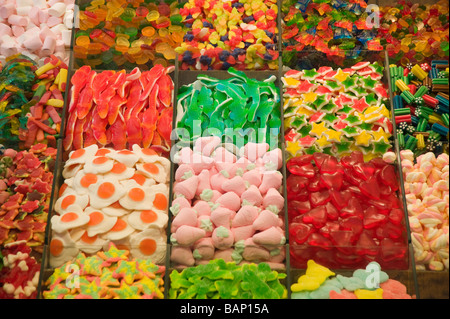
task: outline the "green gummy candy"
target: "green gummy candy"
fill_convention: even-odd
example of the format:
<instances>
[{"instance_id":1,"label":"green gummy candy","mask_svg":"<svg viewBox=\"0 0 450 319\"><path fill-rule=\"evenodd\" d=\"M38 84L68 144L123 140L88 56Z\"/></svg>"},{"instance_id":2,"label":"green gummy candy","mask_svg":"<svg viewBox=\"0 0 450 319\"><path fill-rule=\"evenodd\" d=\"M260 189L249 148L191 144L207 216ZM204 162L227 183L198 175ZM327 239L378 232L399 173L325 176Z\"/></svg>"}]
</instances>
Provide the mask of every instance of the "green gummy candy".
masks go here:
<instances>
[{"instance_id":1,"label":"green gummy candy","mask_svg":"<svg viewBox=\"0 0 450 319\"><path fill-rule=\"evenodd\" d=\"M346 277L338 274L336 277L338 281L342 284L343 288L349 291L354 291L358 289L364 289L365 287L364 280L363 282L360 278L354 277Z\"/></svg>"},{"instance_id":2,"label":"green gummy candy","mask_svg":"<svg viewBox=\"0 0 450 319\"><path fill-rule=\"evenodd\" d=\"M303 291L299 292L295 292L291 294L291 299L312 299L309 291Z\"/></svg>"}]
</instances>

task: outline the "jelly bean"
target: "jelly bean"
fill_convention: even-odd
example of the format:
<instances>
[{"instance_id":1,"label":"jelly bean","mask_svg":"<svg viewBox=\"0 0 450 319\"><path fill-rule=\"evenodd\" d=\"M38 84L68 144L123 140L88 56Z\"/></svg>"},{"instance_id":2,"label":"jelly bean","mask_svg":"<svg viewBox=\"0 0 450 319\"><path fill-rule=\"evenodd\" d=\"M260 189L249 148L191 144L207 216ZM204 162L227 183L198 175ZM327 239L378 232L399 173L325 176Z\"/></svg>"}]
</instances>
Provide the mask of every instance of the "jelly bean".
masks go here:
<instances>
[{"instance_id":1,"label":"jelly bean","mask_svg":"<svg viewBox=\"0 0 450 319\"><path fill-rule=\"evenodd\" d=\"M398 185L394 167L377 157L365 163L362 152L352 152L339 160L333 156L321 153L302 155L288 160L287 165L290 174L286 180L288 201L308 201L310 206L288 205L288 225L292 240L300 244L291 248L291 254L294 267L305 267L301 255L312 256L325 267L346 268L363 264L366 256L378 256L376 261L389 269L405 264L406 244L396 234L404 234L405 230L398 219L403 219L401 209L398 217L392 207L399 208ZM396 258L378 255L384 248L379 242L384 238L395 241ZM311 166L314 168L311 175L302 176L303 170L299 168ZM392 223L386 216L392 214ZM348 256L347 262L340 254ZM314 186L316 178L320 181ZM323 256L319 252L327 252ZM390 241L384 245L391 245Z\"/></svg>"}]
</instances>

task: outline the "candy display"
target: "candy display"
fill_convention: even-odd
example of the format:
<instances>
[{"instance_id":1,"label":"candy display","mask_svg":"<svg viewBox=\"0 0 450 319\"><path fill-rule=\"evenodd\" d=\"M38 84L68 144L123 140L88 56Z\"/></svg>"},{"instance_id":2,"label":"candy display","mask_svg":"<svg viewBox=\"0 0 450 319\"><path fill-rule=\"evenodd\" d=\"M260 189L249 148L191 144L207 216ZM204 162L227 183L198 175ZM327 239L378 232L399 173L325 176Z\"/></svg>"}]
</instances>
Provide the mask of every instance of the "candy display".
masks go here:
<instances>
[{"instance_id":1,"label":"candy display","mask_svg":"<svg viewBox=\"0 0 450 319\"><path fill-rule=\"evenodd\" d=\"M276 0L242 0L220 1L190 0L180 9L184 25L189 29L186 33L180 46L174 50L179 54L180 69L205 70L225 70L232 66L240 70L248 69L257 70L278 69L278 33L277 20L278 8Z\"/></svg>"},{"instance_id":2,"label":"candy display","mask_svg":"<svg viewBox=\"0 0 450 319\"><path fill-rule=\"evenodd\" d=\"M25 240L19 240L2 246L0 257L3 256L2 260L3 266L0 270L0 299L35 299L37 295L37 289L39 281L40 271L41 264L32 255L32 250Z\"/></svg>"},{"instance_id":3,"label":"candy display","mask_svg":"<svg viewBox=\"0 0 450 319\"><path fill-rule=\"evenodd\" d=\"M0 3L0 61L10 56L21 53L29 57L36 62L52 55L54 55L66 63L69 63L69 55L67 51L71 43L71 30L73 25L74 15L74 6L75 0L2 0Z\"/></svg>"},{"instance_id":4,"label":"candy display","mask_svg":"<svg viewBox=\"0 0 450 319\"><path fill-rule=\"evenodd\" d=\"M414 65L410 64L405 68L394 65L390 65L391 83L391 89L395 96L393 97L394 117L396 123L398 140L400 149L412 150L416 156L430 151L438 155L444 152L448 154L449 142L448 138L449 134L449 75L448 68L449 64L448 60L433 60L431 64L425 63Z\"/></svg>"},{"instance_id":5,"label":"candy display","mask_svg":"<svg viewBox=\"0 0 450 319\"><path fill-rule=\"evenodd\" d=\"M0 157L0 245L4 245L17 241L25 241L27 245L39 252L42 252L45 238L45 233L52 189L54 167L57 153L57 149L49 147L44 144L35 144L29 150L18 152L12 149L6 149Z\"/></svg>"},{"instance_id":6,"label":"candy display","mask_svg":"<svg viewBox=\"0 0 450 319\"><path fill-rule=\"evenodd\" d=\"M283 176L278 170L282 167L282 156L281 149L277 148L270 151L267 143L248 143L236 154L221 145L220 137L199 137L195 142L193 149L184 146L175 156L178 167L175 172L174 197L170 210L174 217L171 223L171 235L170 240L172 244L171 261L176 265L190 266L206 263L211 259L221 258L228 262L233 260L237 264L244 262L266 262L273 268L284 269L285 251L284 245L286 241L284 226L284 198L280 192Z\"/></svg>"},{"instance_id":7,"label":"candy display","mask_svg":"<svg viewBox=\"0 0 450 319\"><path fill-rule=\"evenodd\" d=\"M392 125L390 117L390 111L386 105L388 98L388 89L381 81L383 74L383 67L377 63L360 62L347 69L324 67L301 71L291 70L287 71L282 79L284 107L286 152L288 157L294 157L298 155L320 152L339 157L348 154L353 151L363 151L365 161L380 156L391 148Z\"/></svg>"},{"instance_id":8,"label":"candy display","mask_svg":"<svg viewBox=\"0 0 450 319\"><path fill-rule=\"evenodd\" d=\"M178 1L140 0L135 1L117 0L96 0L92 1L80 1L79 27L74 36L74 42L73 53L75 66L89 65L96 69L113 69L122 68L131 69L137 66L144 69L148 69L157 64L161 64L165 66L173 64L176 56L175 48L180 46L186 31L182 23L183 17L180 10Z\"/></svg>"},{"instance_id":9,"label":"candy display","mask_svg":"<svg viewBox=\"0 0 450 319\"><path fill-rule=\"evenodd\" d=\"M110 243L108 250L104 252L99 252L91 256L87 256L80 252L74 259L55 269L54 271L45 282L46 287L43 293L45 299L164 299L164 279L165 267L157 265L146 259L131 257L129 250L121 249ZM78 271L76 279L73 272Z\"/></svg>"},{"instance_id":10,"label":"candy display","mask_svg":"<svg viewBox=\"0 0 450 319\"><path fill-rule=\"evenodd\" d=\"M380 42L388 52L391 61L395 63L400 63L404 68L409 63L428 63L433 59L449 58L449 6L448 1L442 0L429 2L397 0L393 5L380 6L380 27L377 29Z\"/></svg>"},{"instance_id":11,"label":"candy display","mask_svg":"<svg viewBox=\"0 0 450 319\"><path fill-rule=\"evenodd\" d=\"M193 141L207 132L211 135L220 136L223 141L238 144L263 141L269 143L270 148L277 147L281 124L279 104L280 99L279 90L275 84L275 75L263 81L250 78L243 72L229 67L228 72L232 77L222 80L204 74L197 76L197 80L190 84L182 86L178 91L177 104L177 114L176 121L178 138L182 141Z\"/></svg>"},{"instance_id":12,"label":"candy display","mask_svg":"<svg viewBox=\"0 0 450 319\"><path fill-rule=\"evenodd\" d=\"M108 148L98 148L96 144L70 152L62 173L65 179L59 190L59 195L54 206L55 214L51 217L50 266L59 267L82 252L88 255L104 250L105 245L112 242L118 246L127 246L131 256L135 258L147 259L158 264L163 264L165 260L167 238L166 233L169 188L168 186L170 166L169 160L160 156L151 149L133 146L133 151L125 150L116 151Z\"/></svg>"},{"instance_id":13,"label":"candy display","mask_svg":"<svg viewBox=\"0 0 450 319\"><path fill-rule=\"evenodd\" d=\"M411 233L411 240L414 250L416 268L420 270L426 269L440 271L449 269L449 234L448 230L449 226L449 155L444 153L436 157L434 153L430 152L415 157L412 151L405 150L400 153L405 185L405 197L406 197Z\"/></svg>"},{"instance_id":14,"label":"candy display","mask_svg":"<svg viewBox=\"0 0 450 319\"><path fill-rule=\"evenodd\" d=\"M338 1L324 0L285 0L282 7L283 17L283 28L282 32L283 48L283 62L289 64L297 52L304 50L316 50L325 54L329 59L336 58L342 60L346 58L358 58L361 50L381 51L383 48L377 35L376 20L373 16L372 9L368 7L367 1L361 0L342 0Z\"/></svg>"},{"instance_id":15,"label":"candy display","mask_svg":"<svg viewBox=\"0 0 450 319\"><path fill-rule=\"evenodd\" d=\"M371 261L376 261L385 269L404 269L408 267L408 257L404 211L397 193L399 187L395 167L377 157L365 163L362 152L354 152L339 159L323 153L308 154L292 158L286 164L290 174L286 181L287 189L291 266L295 268L304 268L308 259L312 259L324 266L332 268L347 268L364 267Z\"/></svg>"},{"instance_id":16,"label":"candy display","mask_svg":"<svg viewBox=\"0 0 450 319\"><path fill-rule=\"evenodd\" d=\"M205 264L194 267L188 267L180 272L173 270L170 274L170 283L169 298L174 299L263 299L280 299L288 297L286 287L279 281L285 279L287 275L273 270L265 263L236 265L236 262L226 262L222 259L216 259Z\"/></svg>"},{"instance_id":17,"label":"candy display","mask_svg":"<svg viewBox=\"0 0 450 319\"><path fill-rule=\"evenodd\" d=\"M154 66L151 70L142 72L137 67L127 74L125 70L115 71L106 70L98 73L89 66L84 66L78 69L71 78L70 101L68 107L68 116L63 145L66 151L75 150L92 145L103 147L110 146L117 150L127 148L131 150L133 145L138 145L144 148L152 148L160 154L170 150L170 136L172 128L172 107L173 82L169 74L175 67L166 68L159 64Z\"/></svg>"},{"instance_id":18,"label":"candy display","mask_svg":"<svg viewBox=\"0 0 450 319\"><path fill-rule=\"evenodd\" d=\"M407 293L407 286L396 280L390 279L387 273L383 271L378 263L374 262L369 263L366 269L358 269L354 271L351 277L344 276L340 274L336 274L329 269L323 266L318 264L312 260L308 260L306 273L298 278L296 283L291 285L292 299L412 299L412 296ZM374 276L372 269L379 272ZM374 281L379 279L379 283Z\"/></svg>"},{"instance_id":19,"label":"candy display","mask_svg":"<svg viewBox=\"0 0 450 319\"><path fill-rule=\"evenodd\" d=\"M59 136L62 119L62 111L64 104L64 95L67 79L67 65L54 55L44 60L44 64L40 68L35 62L23 55L15 55L8 58L6 64L0 70L0 141L5 144L26 149L37 143L44 143L56 148L56 140Z\"/></svg>"}]
</instances>

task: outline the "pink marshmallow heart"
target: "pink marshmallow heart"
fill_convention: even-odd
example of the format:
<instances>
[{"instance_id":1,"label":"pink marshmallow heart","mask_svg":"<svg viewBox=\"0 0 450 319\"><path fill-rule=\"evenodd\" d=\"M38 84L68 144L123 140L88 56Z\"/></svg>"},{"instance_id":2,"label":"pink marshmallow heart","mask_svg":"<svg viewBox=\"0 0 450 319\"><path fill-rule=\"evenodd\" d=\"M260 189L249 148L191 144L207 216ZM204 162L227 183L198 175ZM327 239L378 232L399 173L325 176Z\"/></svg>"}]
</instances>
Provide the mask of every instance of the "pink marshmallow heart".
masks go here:
<instances>
[{"instance_id":1,"label":"pink marshmallow heart","mask_svg":"<svg viewBox=\"0 0 450 319\"><path fill-rule=\"evenodd\" d=\"M175 183L174 188L174 194L178 195L179 194L184 195L186 199L190 200L194 198L197 188L199 180L198 176L193 176L183 181Z\"/></svg>"},{"instance_id":2,"label":"pink marshmallow heart","mask_svg":"<svg viewBox=\"0 0 450 319\"><path fill-rule=\"evenodd\" d=\"M211 214L211 208L207 201L199 200L198 201L197 200L192 208L196 211L198 216L210 216Z\"/></svg>"},{"instance_id":3,"label":"pink marshmallow heart","mask_svg":"<svg viewBox=\"0 0 450 319\"><path fill-rule=\"evenodd\" d=\"M215 228L213 232L211 237L213 241L214 247L215 247L219 249L226 249L232 247L234 243L234 236L230 229L223 226L218 226L220 227Z\"/></svg>"},{"instance_id":4,"label":"pink marshmallow heart","mask_svg":"<svg viewBox=\"0 0 450 319\"><path fill-rule=\"evenodd\" d=\"M231 226L231 222L233 215L234 217L234 212L224 207L219 207L217 208L211 212L210 219L216 227L218 227L222 226L228 228L232 227Z\"/></svg>"},{"instance_id":5,"label":"pink marshmallow heart","mask_svg":"<svg viewBox=\"0 0 450 319\"><path fill-rule=\"evenodd\" d=\"M184 178L185 180L185 177L191 175L191 176L196 174L190 165L191 164L180 164L176 170L175 175L175 180L178 181L182 181L184 176Z\"/></svg>"},{"instance_id":6,"label":"pink marshmallow heart","mask_svg":"<svg viewBox=\"0 0 450 319\"><path fill-rule=\"evenodd\" d=\"M193 246L194 254L199 255L201 256L199 260L210 260L214 258L215 248L213 244L213 241L211 237L206 237L197 241Z\"/></svg>"},{"instance_id":7,"label":"pink marshmallow heart","mask_svg":"<svg viewBox=\"0 0 450 319\"><path fill-rule=\"evenodd\" d=\"M206 232L204 230L197 227L190 226L186 225L183 225L178 228L176 232L172 235L179 245L186 246L190 246L192 245L198 240L205 237Z\"/></svg>"},{"instance_id":8,"label":"pink marshmallow heart","mask_svg":"<svg viewBox=\"0 0 450 319\"><path fill-rule=\"evenodd\" d=\"M253 237L246 240L245 239L244 246L245 244L244 250L242 254L242 256L246 261L255 262L259 262L266 261L270 259L270 253L268 250L261 246L257 244L253 241Z\"/></svg>"},{"instance_id":9,"label":"pink marshmallow heart","mask_svg":"<svg viewBox=\"0 0 450 319\"><path fill-rule=\"evenodd\" d=\"M259 158L263 156L268 150L269 148L269 144L265 143L258 143L248 142L244 147L244 155L249 161L254 162Z\"/></svg>"},{"instance_id":10,"label":"pink marshmallow heart","mask_svg":"<svg viewBox=\"0 0 450 319\"><path fill-rule=\"evenodd\" d=\"M171 232L174 233L180 226L184 225L193 226L197 226L198 222L197 218L198 218L197 214L195 210L191 208L184 208L180 210L180 211L173 220L171 226Z\"/></svg>"},{"instance_id":11,"label":"pink marshmallow heart","mask_svg":"<svg viewBox=\"0 0 450 319\"><path fill-rule=\"evenodd\" d=\"M237 159L236 155L226 149L227 148L222 147L218 147L214 152L213 157L216 163L235 163Z\"/></svg>"},{"instance_id":12,"label":"pink marshmallow heart","mask_svg":"<svg viewBox=\"0 0 450 319\"><path fill-rule=\"evenodd\" d=\"M259 215L254 222L253 225L254 230L261 231L263 231L272 227L281 227L282 225L282 221L277 215L272 212L268 210L264 210L259 213Z\"/></svg>"},{"instance_id":13,"label":"pink marshmallow heart","mask_svg":"<svg viewBox=\"0 0 450 319\"><path fill-rule=\"evenodd\" d=\"M198 217L197 226L198 227L204 230L205 230L205 235L206 237L210 237L214 228L212 221L210 220L210 216L204 215Z\"/></svg>"},{"instance_id":14,"label":"pink marshmallow heart","mask_svg":"<svg viewBox=\"0 0 450 319\"><path fill-rule=\"evenodd\" d=\"M246 187L245 180L240 176L236 176L232 178L225 181L222 185L222 190L226 192L234 192L239 196L240 196L246 191Z\"/></svg>"},{"instance_id":15,"label":"pink marshmallow heart","mask_svg":"<svg viewBox=\"0 0 450 319\"><path fill-rule=\"evenodd\" d=\"M244 173L242 177L243 177L244 180L257 187L259 187L261 184L263 175L262 174L259 170L255 169L254 169Z\"/></svg>"},{"instance_id":16,"label":"pink marshmallow heart","mask_svg":"<svg viewBox=\"0 0 450 319\"><path fill-rule=\"evenodd\" d=\"M223 174L224 173L219 172L219 173L212 175L211 176L210 181L211 189L216 190L221 192L225 192L224 191L222 187L224 183L228 180L228 177Z\"/></svg>"},{"instance_id":17,"label":"pink marshmallow heart","mask_svg":"<svg viewBox=\"0 0 450 319\"><path fill-rule=\"evenodd\" d=\"M280 212L283 209L284 205L284 198L279 192L279 191L274 188L270 188L267 192L263 199L263 205L266 209L269 205L275 205Z\"/></svg>"},{"instance_id":18,"label":"pink marshmallow heart","mask_svg":"<svg viewBox=\"0 0 450 319\"><path fill-rule=\"evenodd\" d=\"M215 202L220 204L224 207L229 209L235 212L238 211L241 206L241 202L240 198L236 193L232 192L228 192L220 196Z\"/></svg>"},{"instance_id":19,"label":"pink marshmallow heart","mask_svg":"<svg viewBox=\"0 0 450 319\"><path fill-rule=\"evenodd\" d=\"M199 182L197 187L196 194L198 196L206 189L211 189L210 178L211 178L209 170L202 170L198 176L198 178Z\"/></svg>"},{"instance_id":20,"label":"pink marshmallow heart","mask_svg":"<svg viewBox=\"0 0 450 319\"><path fill-rule=\"evenodd\" d=\"M269 246L276 248L277 246L284 245L285 241L285 237L281 229L281 228L273 226L265 230L254 235L252 239L257 244Z\"/></svg>"},{"instance_id":21,"label":"pink marshmallow heart","mask_svg":"<svg viewBox=\"0 0 450 319\"><path fill-rule=\"evenodd\" d=\"M241 199L244 204L244 200L249 204L251 204L255 206L260 206L263 201L263 198L259 190L255 185L251 185L243 194L242 192Z\"/></svg>"},{"instance_id":22,"label":"pink marshmallow heart","mask_svg":"<svg viewBox=\"0 0 450 319\"><path fill-rule=\"evenodd\" d=\"M253 225L246 225L248 226L235 227L231 228L231 230L233 233L235 242L242 240L246 241L245 240L252 237L254 235L255 231L252 226Z\"/></svg>"},{"instance_id":23,"label":"pink marshmallow heart","mask_svg":"<svg viewBox=\"0 0 450 319\"><path fill-rule=\"evenodd\" d=\"M254 206L246 205L239 209L232 221L232 227L238 227L252 225L254 221L255 221L259 214L259 209Z\"/></svg>"},{"instance_id":24,"label":"pink marshmallow heart","mask_svg":"<svg viewBox=\"0 0 450 319\"><path fill-rule=\"evenodd\" d=\"M216 136L208 136L206 137L201 137L196 140L194 144L194 151L197 152L201 153L206 156L210 156L211 154L214 150L221 142L221 141L220 137Z\"/></svg>"},{"instance_id":25,"label":"pink marshmallow heart","mask_svg":"<svg viewBox=\"0 0 450 319\"><path fill-rule=\"evenodd\" d=\"M265 164L272 163L274 164L275 169L280 170L283 164L283 159L282 152L280 148L276 148L268 152L263 155L262 159Z\"/></svg>"},{"instance_id":26,"label":"pink marshmallow heart","mask_svg":"<svg viewBox=\"0 0 450 319\"><path fill-rule=\"evenodd\" d=\"M171 258L171 261L177 264L179 264L187 266L193 266L195 264L195 260L192 253L191 249L187 247L176 246L172 246L171 255L170 260Z\"/></svg>"},{"instance_id":27,"label":"pink marshmallow heart","mask_svg":"<svg viewBox=\"0 0 450 319\"><path fill-rule=\"evenodd\" d=\"M279 189L282 183L282 178L283 178L282 174L278 171L273 171L275 172L265 172L263 175L261 184L259 187L259 189L262 195L266 194L269 189L272 188Z\"/></svg>"},{"instance_id":28,"label":"pink marshmallow heart","mask_svg":"<svg viewBox=\"0 0 450 319\"><path fill-rule=\"evenodd\" d=\"M232 255L234 251L234 249L230 248L222 250L216 250L214 255L214 259L222 259L226 262L232 262L234 261L232 257Z\"/></svg>"}]
</instances>

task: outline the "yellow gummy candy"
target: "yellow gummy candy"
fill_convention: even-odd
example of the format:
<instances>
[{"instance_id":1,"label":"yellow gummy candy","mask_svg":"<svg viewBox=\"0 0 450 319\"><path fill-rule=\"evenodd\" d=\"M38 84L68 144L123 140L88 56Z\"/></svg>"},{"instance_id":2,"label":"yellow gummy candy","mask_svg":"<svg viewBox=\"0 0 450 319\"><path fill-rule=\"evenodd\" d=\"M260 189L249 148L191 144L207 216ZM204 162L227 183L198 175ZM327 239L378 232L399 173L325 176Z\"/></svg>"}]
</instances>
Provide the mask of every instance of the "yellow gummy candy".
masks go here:
<instances>
[{"instance_id":1,"label":"yellow gummy candy","mask_svg":"<svg viewBox=\"0 0 450 319\"><path fill-rule=\"evenodd\" d=\"M373 291L362 289L358 289L354 291L355 296L356 294L357 299L383 299L383 289L379 288Z\"/></svg>"},{"instance_id":2,"label":"yellow gummy candy","mask_svg":"<svg viewBox=\"0 0 450 319\"><path fill-rule=\"evenodd\" d=\"M291 285L291 288L292 292L297 292L306 290L308 291L312 291L318 289L323 282L325 280L321 280L321 278L311 277L306 275L302 275L298 280L298 283Z\"/></svg>"}]
</instances>

